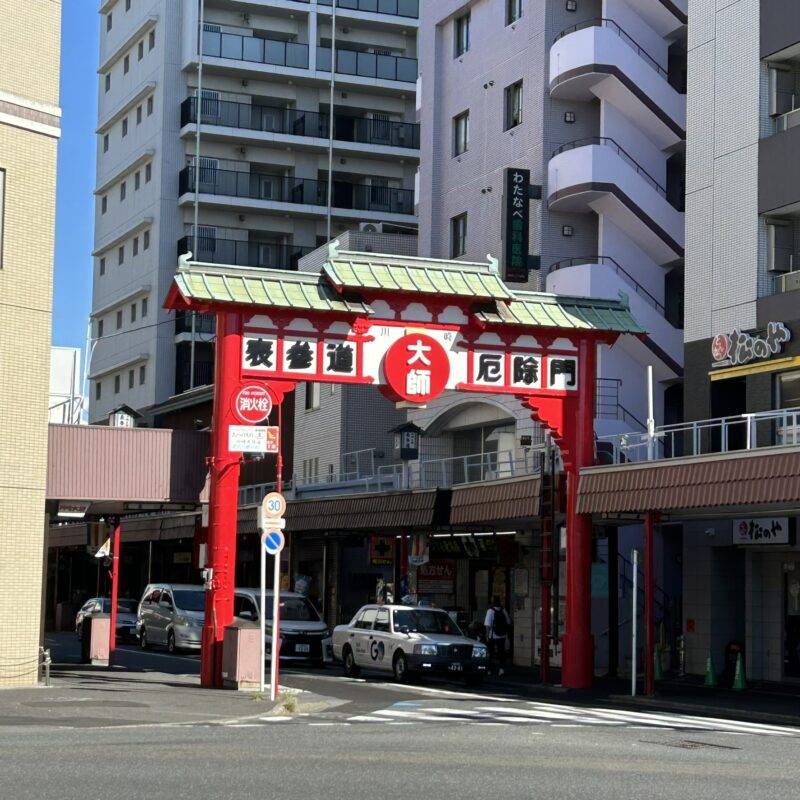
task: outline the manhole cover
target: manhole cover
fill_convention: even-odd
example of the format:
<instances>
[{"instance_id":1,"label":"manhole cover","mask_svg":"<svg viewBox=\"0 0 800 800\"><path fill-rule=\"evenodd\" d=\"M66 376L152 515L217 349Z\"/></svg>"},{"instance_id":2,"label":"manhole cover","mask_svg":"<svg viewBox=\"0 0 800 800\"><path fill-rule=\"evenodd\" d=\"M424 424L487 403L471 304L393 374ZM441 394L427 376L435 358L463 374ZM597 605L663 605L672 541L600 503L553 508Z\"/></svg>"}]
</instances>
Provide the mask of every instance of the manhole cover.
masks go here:
<instances>
[{"instance_id":1,"label":"manhole cover","mask_svg":"<svg viewBox=\"0 0 800 800\"><path fill-rule=\"evenodd\" d=\"M652 744L681 749L686 749L690 750L707 748L731 750L741 750L742 748L733 746L716 744L714 743L683 739L676 741L655 741L641 740L641 743Z\"/></svg>"}]
</instances>

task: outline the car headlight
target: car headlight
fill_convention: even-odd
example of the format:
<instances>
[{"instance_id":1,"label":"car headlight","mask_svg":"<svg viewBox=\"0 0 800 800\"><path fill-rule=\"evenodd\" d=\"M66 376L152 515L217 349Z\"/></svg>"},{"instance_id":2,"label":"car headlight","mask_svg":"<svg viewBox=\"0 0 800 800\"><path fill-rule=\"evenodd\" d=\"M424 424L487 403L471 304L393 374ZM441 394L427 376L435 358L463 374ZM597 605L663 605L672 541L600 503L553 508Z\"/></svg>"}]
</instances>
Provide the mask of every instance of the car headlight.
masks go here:
<instances>
[{"instance_id":1,"label":"car headlight","mask_svg":"<svg viewBox=\"0 0 800 800\"><path fill-rule=\"evenodd\" d=\"M330 638L332 634L330 629L326 628L323 632L322 630L321 636L323 639L328 638Z\"/></svg>"},{"instance_id":2,"label":"car headlight","mask_svg":"<svg viewBox=\"0 0 800 800\"><path fill-rule=\"evenodd\" d=\"M430 644L418 644L414 646L414 653L421 655L435 656L437 653L437 646Z\"/></svg>"},{"instance_id":3,"label":"car headlight","mask_svg":"<svg viewBox=\"0 0 800 800\"><path fill-rule=\"evenodd\" d=\"M186 617L180 616L176 616L175 620L175 624L178 625L183 626L187 626L189 625L189 621Z\"/></svg>"},{"instance_id":4,"label":"car headlight","mask_svg":"<svg viewBox=\"0 0 800 800\"><path fill-rule=\"evenodd\" d=\"M488 658L488 650L486 646L481 645L473 646L472 654L472 658L477 659L483 659Z\"/></svg>"}]
</instances>

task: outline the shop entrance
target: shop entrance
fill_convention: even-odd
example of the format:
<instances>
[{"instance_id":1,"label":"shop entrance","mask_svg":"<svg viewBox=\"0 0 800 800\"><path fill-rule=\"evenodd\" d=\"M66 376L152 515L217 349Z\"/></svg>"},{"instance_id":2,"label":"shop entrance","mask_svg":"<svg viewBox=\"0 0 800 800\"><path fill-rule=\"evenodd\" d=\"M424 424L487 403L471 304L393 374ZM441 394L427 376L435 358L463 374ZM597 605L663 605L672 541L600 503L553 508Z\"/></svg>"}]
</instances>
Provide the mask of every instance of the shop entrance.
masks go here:
<instances>
[{"instance_id":1,"label":"shop entrance","mask_svg":"<svg viewBox=\"0 0 800 800\"><path fill-rule=\"evenodd\" d=\"M800 679L800 562L792 562L793 569L784 571L784 678Z\"/></svg>"}]
</instances>

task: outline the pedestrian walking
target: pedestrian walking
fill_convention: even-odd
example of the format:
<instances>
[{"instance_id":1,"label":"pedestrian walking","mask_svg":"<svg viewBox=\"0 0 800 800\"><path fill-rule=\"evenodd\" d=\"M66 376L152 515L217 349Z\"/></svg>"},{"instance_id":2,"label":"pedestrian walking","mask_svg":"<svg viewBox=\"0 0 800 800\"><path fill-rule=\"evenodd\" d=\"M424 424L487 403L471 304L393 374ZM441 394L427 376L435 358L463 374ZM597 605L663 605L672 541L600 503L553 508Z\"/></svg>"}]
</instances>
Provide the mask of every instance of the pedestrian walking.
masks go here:
<instances>
[{"instance_id":1,"label":"pedestrian walking","mask_svg":"<svg viewBox=\"0 0 800 800\"><path fill-rule=\"evenodd\" d=\"M494 596L491 605L487 610L484 625L490 657L497 670L499 676L503 676L506 655L507 641L511 627L511 620L507 612L504 608L498 596Z\"/></svg>"}]
</instances>

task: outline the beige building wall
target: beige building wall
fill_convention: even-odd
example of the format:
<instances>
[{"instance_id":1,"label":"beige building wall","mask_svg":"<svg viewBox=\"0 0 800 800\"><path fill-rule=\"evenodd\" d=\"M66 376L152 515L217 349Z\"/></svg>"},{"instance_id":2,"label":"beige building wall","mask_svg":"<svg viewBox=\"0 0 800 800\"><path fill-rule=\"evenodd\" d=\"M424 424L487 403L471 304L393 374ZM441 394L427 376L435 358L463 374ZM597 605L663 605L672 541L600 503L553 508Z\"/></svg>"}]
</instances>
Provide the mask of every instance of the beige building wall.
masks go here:
<instances>
[{"instance_id":1,"label":"beige building wall","mask_svg":"<svg viewBox=\"0 0 800 800\"><path fill-rule=\"evenodd\" d=\"M57 143L60 129L59 86L61 0L0 0L0 249L0 685L28 685L37 682L36 664L41 637L42 583L45 525L45 491L47 456L47 418L51 321Z\"/></svg>"}]
</instances>

